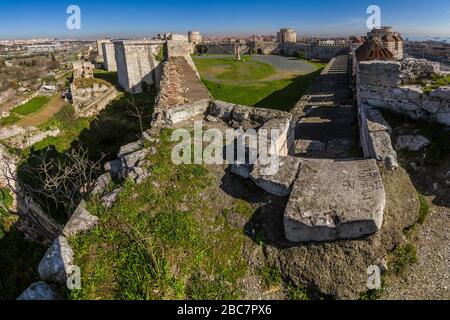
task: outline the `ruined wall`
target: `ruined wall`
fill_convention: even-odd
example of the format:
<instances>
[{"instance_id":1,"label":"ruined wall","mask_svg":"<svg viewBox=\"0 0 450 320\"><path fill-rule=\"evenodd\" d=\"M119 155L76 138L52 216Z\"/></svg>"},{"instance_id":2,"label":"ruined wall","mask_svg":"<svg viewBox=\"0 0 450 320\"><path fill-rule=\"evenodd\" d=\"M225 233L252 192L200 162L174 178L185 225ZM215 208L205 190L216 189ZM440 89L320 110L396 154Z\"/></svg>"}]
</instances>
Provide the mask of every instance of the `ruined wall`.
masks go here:
<instances>
[{"instance_id":1,"label":"ruined wall","mask_svg":"<svg viewBox=\"0 0 450 320\"><path fill-rule=\"evenodd\" d=\"M102 49L104 61L104 67L107 71L111 72L115 72L117 71L117 67L115 53L114 44L112 43L103 43L102 45Z\"/></svg>"},{"instance_id":2,"label":"ruined wall","mask_svg":"<svg viewBox=\"0 0 450 320\"><path fill-rule=\"evenodd\" d=\"M159 68L160 62L158 58L165 42L161 41L118 41L114 43L119 84L125 91L135 93L141 93L146 85L158 85L161 73Z\"/></svg>"},{"instance_id":3,"label":"ruined wall","mask_svg":"<svg viewBox=\"0 0 450 320\"><path fill-rule=\"evenodd\" d=\"M75 109L77 113L78 113L95 100L96 100L101 96L111 90L111 87L102 84L94 83L92 87L82 88L77 87L74 82L70 86L72 97L72 102Z\"/></svg>"},{"instance_id":4,"label":"ruined wall","mask_svg":"<svg viewBox=\"0 0 450 320\"><path fill-rule=\"evenodd\" d=\"M426 60L406 59L400 62L396 61L370 61L360 62L357 67L357 89L358 103L368 105L377 108L384 108L407 115L414 119L419 119L435 121L450 127L450 87L441 87L430 92L426 93L421 85L407 85L419 79L426 81L433 75L440 73L439 64L437 64Z\"/></svg>"}]
</instances>

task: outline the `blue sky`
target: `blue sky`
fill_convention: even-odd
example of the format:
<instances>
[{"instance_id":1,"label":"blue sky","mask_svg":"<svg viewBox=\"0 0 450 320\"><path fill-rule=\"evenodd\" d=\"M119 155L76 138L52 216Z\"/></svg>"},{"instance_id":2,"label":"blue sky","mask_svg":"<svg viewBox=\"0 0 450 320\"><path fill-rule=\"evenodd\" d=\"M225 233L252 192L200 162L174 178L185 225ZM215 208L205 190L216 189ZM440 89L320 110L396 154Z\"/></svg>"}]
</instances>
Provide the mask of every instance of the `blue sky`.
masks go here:
<instances>
[{"instance_id":1,"label":"blue sky","mask_svg":"<svg viewBox=\"0 0 450 320\"><path fill-rule=\"evenodd\" d=\"M284 0L273 1L265 0L225 0L217 1L193 0L189 1L173 0L123 0L119 1L91 0L73 0L69 1L43 0L39 1L23 0L0 0L0 39L47 37L93 38L104 37L150 36L162 32L171 32L184 33L191 29L196 29L207 35L222 34L231 34L274 33L281 27L292 27L301 35L346 35L366 33L367 7L371 4L380 5L382 12L382 25L392 25L406 36L450 36L450 0L434 0L430 1L414 0L332 0L298 1ZM81 30L67 30L66 25L66 8L73 3L81 7Z\"/></svg>"}]
</instances>

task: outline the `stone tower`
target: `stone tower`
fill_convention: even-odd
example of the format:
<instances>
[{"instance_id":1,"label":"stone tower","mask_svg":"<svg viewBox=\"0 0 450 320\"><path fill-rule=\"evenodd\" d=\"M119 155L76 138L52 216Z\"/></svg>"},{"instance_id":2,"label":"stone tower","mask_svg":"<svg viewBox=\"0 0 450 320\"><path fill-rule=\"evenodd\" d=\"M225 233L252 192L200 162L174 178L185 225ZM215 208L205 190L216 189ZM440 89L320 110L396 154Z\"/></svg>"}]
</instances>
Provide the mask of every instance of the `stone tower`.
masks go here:
<instances>
[{"instance_id":1,"label":"stone tower","mask_svg":"<svg viewBox=\"0 0 450 320\"><path fill-rule=\"evenodd\" d=\"M282 28L278 34L278 42L283 43L296 43L297 41L297 35L295 31L291 28Z\"/></svg>"},{"instance_id":2,"label":"stone tower","mask_svg":"<svg viewBox=\"0 0 450 320\"><path fill-rule=\"evenodd\" d=\"M202 42L202 37L200 33L201 32L195 31L189 31L188 34L188 39L189 43L192 43L193 45L197 45Z\"/></svg>"}]
</instances>

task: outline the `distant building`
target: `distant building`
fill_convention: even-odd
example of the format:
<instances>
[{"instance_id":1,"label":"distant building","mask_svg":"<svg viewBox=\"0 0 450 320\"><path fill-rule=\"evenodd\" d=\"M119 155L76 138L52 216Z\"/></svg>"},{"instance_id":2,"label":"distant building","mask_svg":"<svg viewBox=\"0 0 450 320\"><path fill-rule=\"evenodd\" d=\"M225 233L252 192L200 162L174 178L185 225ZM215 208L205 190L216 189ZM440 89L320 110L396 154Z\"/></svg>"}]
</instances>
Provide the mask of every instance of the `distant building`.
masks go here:
<instances>
[{"instance_id":1,"label":"distant building","mask_svg":"<svg viewBox=\"0 0 450 320\"><path fill-rule=\"evenodd\" d=\"M297 41L297 35L295 31L293 29L289 28L283 28L278 32L277 39L278 37L278 42L283 43L296 43Z\"/></svg>"},{"instance_id":2,"label":"distant building","mask_svg":"<svg viewBox=\"0 0 450 320\"><path fill-rule=\"evenodd\" d=\"M404 51L404 41L399 32L392 31L392 27L384 26L380 28L375 28L368 33L368 38L372 37L377 39L393 54L394 60L399 60L403 59Z\"/></svg>"}]
</instances>

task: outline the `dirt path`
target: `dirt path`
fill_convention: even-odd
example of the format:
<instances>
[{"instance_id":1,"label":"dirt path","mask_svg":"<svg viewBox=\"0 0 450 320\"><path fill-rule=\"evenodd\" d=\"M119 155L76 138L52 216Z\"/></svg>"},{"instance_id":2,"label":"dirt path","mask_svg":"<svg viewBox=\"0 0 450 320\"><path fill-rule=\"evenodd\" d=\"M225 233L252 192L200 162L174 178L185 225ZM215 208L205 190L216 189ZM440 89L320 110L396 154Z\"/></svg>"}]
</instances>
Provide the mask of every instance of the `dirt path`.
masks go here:
<instances>
[{"instance_id":1,"label":"dirt path","mask_svg":"<svg viewBox=\"0 0 450 320\"><path fill-rule=\"evenodd\" d=\"M60 110L65 103L64 100L59 97L59 95L54 95L51 99L47 104L47 105L40 110L34 114L28 117L24 118L17 123L20 126L36 126L40 125L44 123L56 113Z\"/></svg>"},{"instance_id":2,"label":"dirt path","mask_svg":"<svg viewBox=\"0 0 450 320\"><path fill-rule=\"evenodd\" d=\"M421 300L437 299L442 300L450 300L450 208L434 206L432 206L430 214L424 224L418 227L416 232L417 242L417 263L409 267L404 276L387 278L387 288L382 299Z\"/></svg>"}]
</instances>

